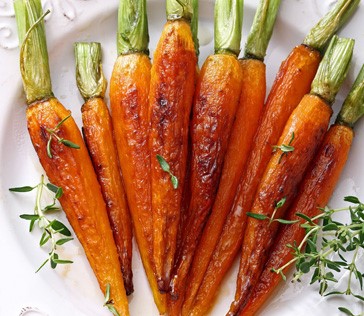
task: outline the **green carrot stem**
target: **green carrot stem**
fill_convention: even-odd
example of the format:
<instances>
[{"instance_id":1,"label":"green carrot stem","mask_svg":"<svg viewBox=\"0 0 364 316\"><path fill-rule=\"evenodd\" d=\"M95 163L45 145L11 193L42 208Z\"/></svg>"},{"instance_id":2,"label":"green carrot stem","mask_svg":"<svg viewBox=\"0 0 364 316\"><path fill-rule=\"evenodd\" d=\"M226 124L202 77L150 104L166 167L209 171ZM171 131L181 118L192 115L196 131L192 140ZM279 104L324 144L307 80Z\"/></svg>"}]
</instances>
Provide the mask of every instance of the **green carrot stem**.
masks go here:
<instances>
[{"instance_id":1,"label":"green carrot stem","mask_svg":"<svg viewBox=\"0 0 364 316\"><path fill-rule=\"evenodd\" d=\"M342 108L337 117L336 122L338 124L343 124L348 126L353 127L356 122L364 115L364 65L363 65L348 95L343 104Z\"/></svg>"},{"instance_id":2,"label":"green carrot stem","mask_svg":"<svg viewBox=\"0 0 364 316\"><path fill-rule=\"evenodd\" d=\"M166 8L167 20L171 21L180 19L184 19L190 22L193 16L193 6L192 2L195 0L166 0Z\"/></svg>"},{"instance_id":3,"label":"green carrot stem","mask_svg":"<svg viewBox=\"0 0 364 316\"><path fill-rule=\"evenodd\" d=\"M45 32L43 19L49 11L43 14L43 12L40 0L14 0L14 7L18 30L18 36L21 47L20 52L20 67L27 103L30 104L36 101L48 98L53 96L52 89Z\"/></svg>"},{"instance_id":4,"label":"green carrot stem","mask_svg":"<svg viewBox=\"0 0 364 316\"><path fill-rule=\"evenodd\" d=\"M215 5L214 27L215 41L215 54L222 53L230 53L234 54L238 56L240 52L240 46L242 29L243 17L243 0L216 0Z\"/></svg>"},{"instance_id":5,"label":"green carrot stem","mask_svg":"<svg viewBox=\"0 0 364 316\"><path fill-rule=\"evenodd\" d=\"M102 55L101 44L95 42L87 43L79 42L74 45L75 56L76 62L76 80L78 88L81 94L85 101L90 98L95 97L99 97L103 98L106 90L107 82L103 74L101 61L102 59Z\"/></svg>"},{"instance_id":6,"label":"green carrot stem","mask_svg":"<svg viewBox=\"0 0 364 316\"><path fill-rule=\"evenodd\" d=\"M191 21L191 29L195 47L196 54L198 57L199 53L199 48L198 29L198 22L199 4L199 0L192 0L193 13Z\"/></svg>"},{"instance_id":7,"label":"green carrot stem","mask_svg":"<svg viewBox=\"0 0 364 316\"><path fill-rule=\"evenodd\" d=\"M311 94L319 95L331 105L334 101L337 93L347 74L351 60L355 41L352 39L340 38L335 35L332 39L320 65L311 86Z\"/></svg>"},{"instance_id":8,"label":"green carrot stem","mask_svg":"<svg viewBox=\"0 0 364 316\"><path fill-rule=\"evenodd\" d=\"M257 59L263 61L266 54L267 47L270 40L281 0L261 0L256 12L254 19L245 47L245 53L244 58L248 58Z\"/></svg>"},{"instance_id":9,"label":"green carrot stem","mask_svg":"<svg viewBox=\"0 0 364 316\"><path fill-rule=\"evenodd\" d=\"M320 51L322 54L331 38L345 23L351 16L354 12L358 6L360 0L339 0L332 10L330 11L314 26L306 37L303 43L304 44L319 51Z\"/></svg>"},{"instance_id":10,"label":"green carrot stem","mask_svg":"<svg viewBox=\"0 0 364 316\"><path fill-rule=\"evenodd\" d=\"M120 0L119 4L118 17L117 46L118 54L141 53L149 54L148 46L149 42L148 24L146 8L146 0Z\"/></svg>"}]
</instances>

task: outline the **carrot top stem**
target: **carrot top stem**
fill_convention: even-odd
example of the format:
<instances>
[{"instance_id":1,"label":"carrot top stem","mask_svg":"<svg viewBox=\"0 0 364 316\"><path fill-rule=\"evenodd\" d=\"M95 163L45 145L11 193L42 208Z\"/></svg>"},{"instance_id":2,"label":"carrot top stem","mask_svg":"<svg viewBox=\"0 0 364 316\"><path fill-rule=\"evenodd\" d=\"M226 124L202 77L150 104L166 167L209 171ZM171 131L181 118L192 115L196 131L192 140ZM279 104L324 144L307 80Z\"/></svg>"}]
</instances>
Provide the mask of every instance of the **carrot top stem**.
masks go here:
<instances>
[{"instance_id":1,"label":"carrot top stem","mask_svg":"<svg viewBox=\"0 0 364 316\"><path fill-rule=\"evenodd\" d=\"M43 13L40 0L14 0L14 7L18 30L19 41L21 46L20 57L20 67L24 89L26 95L27 103L30 104L35 101L45 99L53 96L51 81L45 32L43 19L49 12Z\"/></svg>"},{"instance_id":2,"label":"carrot top stem","mask_svg":"<svg viewBox=\"0 0 364 316\"><path fill-rule=\"evenodd\" d=\"M335 35L332 39L320 65L311 86L311 93L319 96L325 100L328 104L332 104L334 101L337 93L347 74L351 60L355 42L353 39L341 38Z\"/></svg>"},{"instance_id":3,"label":"carrot top stem","mask_svg":"<svg viewBox=\"0 0 364 316\"><path fill-rule=\"evenodd\" d=\"M194 14L193 10L195 5L197 1L191 0L166 0L166 8L167 20L171 21L174 20L184 19L190 22L191 22L192 19Z\"/></svg>"},{"instance_id":4,"label":"carrot top stem","mask_svg":"<svg viewBox=\"0 0 364 316\"><path fill-rule=\"evenodd\" d=\"M74 46L75 55L76 61L76 80L78 88L81 94L85 101L89 99L94 97L98 97L103 98L105 94L107 83L102 70L102 62L101 64L102 55L101 44L94 42L89 43L83 42L77 42Z\"/></svg>"},{"instance_id":5,"label":"carrot top stem","mask_svg":"<svg viewBox=\"0 0 364 316\"><path fill-rule=\"evenodd\" d=\"M240 52L240 46L242 29L243 17L243 0L216 0L215 4L214 25L215 50L215 54L222 53L230 53L234 54L238 56Z\"/></svg>"},{"instance_id":6,"label":"carrot top stem","mask_svg":"<svg viewBox=\"0 0 364 316\"><path fill-rule=\"evenodd\" d=\"M276 18L281 1L282 0L261 0L256 12L254 19L245 47L245 51L244 58L248 58L257 59L263 61L266 54L267 47L271 37L273 30L273 28Z\"/></svg>"},{"instance_id":7,"label":"carrot top stem","mask_svg":"<svg viewBox=\"0 0 364 316\"><path fill-rule=\"evenodd\" d=\"M338 124L349 125L347 126L353 127L356 122L364 115L364 65L363 65L350 91L350 92L345 100L341 110L338 115L336 122Z\"/></svg>"},{"instance_id":8,"label":"carrot top stem","mask_svg":"<svg viewBox=\"0 0 364 316\"><path fill-rule=\"evenodd\" d=\"M120 0L118 14L117 48L118 54L119 55L123 54L136 53L140 52L149 55L148 45L149 45L148 23L146 9L146 0Z\"/></svg>"},{"instance_id":9,"label":"carrot top stem","mask_svg":"<svg viewBox=\"0 0 364 316\"><path fill-rule=\"evenodd\" d=\"M198 18L199 4L199 0L192 0L193 14L192 13L191 26L191 30L194 42L196 54L198 57L199 53L199 48L198 29Z\"/></svg>"},{"instance_id":10,"label":"carrot top stem","mask_svg":"<svg viewBox=\"0 0 364 316\"><path fill-rule=\"evenodd\" d=\"M339 0L333 8L314 26L306 37L303 43L304 44L319 51L323 53L331 37L336 33L339 28L341 28L354 12L358 6L360 0Z\"/></svg>"}]
</instances>

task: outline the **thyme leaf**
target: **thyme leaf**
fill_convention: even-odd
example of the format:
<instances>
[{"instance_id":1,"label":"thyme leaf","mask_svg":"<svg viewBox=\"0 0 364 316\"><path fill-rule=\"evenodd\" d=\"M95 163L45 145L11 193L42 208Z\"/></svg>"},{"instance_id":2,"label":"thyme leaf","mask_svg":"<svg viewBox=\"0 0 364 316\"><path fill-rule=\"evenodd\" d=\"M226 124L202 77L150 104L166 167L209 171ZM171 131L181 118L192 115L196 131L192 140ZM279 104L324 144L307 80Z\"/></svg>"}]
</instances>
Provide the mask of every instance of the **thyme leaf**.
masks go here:
<instances>
[{"instance_id":1,"label":"thyme leaf","mask_svg":"<svg viewBox=\"0 0 364 316\"><path fill-rule=\"evenodd\" d=\"M178 188L178 183L179 185L178 179L175 175L174 176L170 170L170 167L166 160L160 155L156 155L156 157L163 171L167 172L170 176L170 178L173 188L176 189Z\"/></svg>"},{"instance_id":2,"label":"thyme leaf","mask_svg":"<svg viewBox=\"0 0 364 316\"><path fill-rule=\"evenodd\" d=\"M278 161L278 163L280 163L284 155L286 155L290 152L293 152L295 148L291 145L295 137L295 135L293 131L291 137L291 138L288 144L277 145L273 146L273 152L275 152L278 150L280 150L282 153Z\"/></svg>"},{"instance_id":3,"label":"thyme leaf","mask_svg":"<svg viewBox=\"0 0 364 316\"><path fill-rule=\"evenodd\" d=\"M48 257L35 272L37 272L49 262L53 270L59 264L69 264L73 262L69 260L60 259L57 252L57 247L73 240L70 230L61 222L55 219L51 220L45 214L50 211L60 210L60 208L55 206L57 201L63 194L63 190L51 183L45 183L43 174L41 177L40 183L33 187L29 186L10 188L9 190L13 192L28 192L34 189L37 190L34 210L34 214L23 214L19 217L30 222L29 231L32 232L36 222L42 233L39 243L40 247L49 245L49 250ZM42 195L44 189L48 189L53 195L53 199L52 203L43 207L42 204Z\"/></svg>"},{"instance_id":4,"label":"thyme leaf","mask_svg":"<svg viewBox=\"0 0 364 316\"><path fill-rule=\"evenodd\" d=\"M108 308L108 309L112 314L116 316L120 316L120 315L114 306L114 303L112 299L110 299L110 293L111 287L109 283L106 286L104 302L104 307Z\"/></svg>"},{"instance_id":5,"label":"thyme leaf","mask_svg":"<svg viewBox=\"0 0 364 316\"><path fill-rule=\"evenodd\" d=\"M80 146L74 143L69 140L63 139L56 134L60 131L59 130L65 121L71 117L71 114L70 114L64 118L52 129L47 129L48 133L49 133L49 137L46 148L48 157L53 158L52 152L51 150L51 146L53 139L55 139L60 143L68 147L76 149L80 149Z\"/></svg>"}]
</instances>

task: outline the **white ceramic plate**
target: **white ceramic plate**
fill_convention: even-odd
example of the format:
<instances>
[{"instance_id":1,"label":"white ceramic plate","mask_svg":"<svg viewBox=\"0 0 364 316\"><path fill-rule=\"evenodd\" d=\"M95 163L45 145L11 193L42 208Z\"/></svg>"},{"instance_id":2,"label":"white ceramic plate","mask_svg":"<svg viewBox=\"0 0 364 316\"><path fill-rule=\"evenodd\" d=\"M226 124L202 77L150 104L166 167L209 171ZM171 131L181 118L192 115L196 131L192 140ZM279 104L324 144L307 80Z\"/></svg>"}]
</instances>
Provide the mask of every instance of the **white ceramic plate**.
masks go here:
<instances>
[{"instance_id":1,"label":"white ceramic plate","mask_svg":"<svg viewBox=\"0 0 364 316\"><path fill-rule=\"evenodd\" d=\"M67 243L62 256L74 259L74 264L52 270L48 266L35 275L34 271L48 254L37 245L40 236L35 232L31 234L27 231L28 223L18 218L20 214L32 211L34 195L30 194L10 194L8 187L36 184L43 172L26 131L25 102L19 73L17 40L12 0L0 0L0 60L1 64L0 85L1 114L0 119L0 247L1 251L0 268L0 315L19 315L24 307L36 307L47 315L110 315L103 307L103 297L78 241ZM105 74L109 79L116 56L115 38L118 0L49 0L44 2L44 7L52 10L46 25L54 93L65 106L71 109L78 123L81 121L80 108L82 100L76 87L74 75L73 41L99 41L103 44ZM327 10L336 1L328 0L282 0L281 8L266 60L269 86L270 87L280 63L296 44L300 43L310 28ZM358 314L363 311L363 305L358 305L351 299L323 299L317 293L317 289L304 282L300 284L290 284L276 292L269 305L262 311L262 315L338 315L337 305L348 306ZM356 136L348 162L330 204L333 208L341 206L343 197L351 193L364 199L364 172L362 166L364 151L361 145L364 141L364 120L355 126ZM356 44L352 67L334 106L336 113L363 62L364 38L363 27L364 9L363 4L341 34L355 38ZM135 291L130 298L131 315L158 315L136 250L133 260ZM201 47L200 64L212 53L213 25L213 1L201 0L200 9L200 41ZM165 19L164 0L148 0L148 9L151 41L150 46L152 56ZM224 283L212 315L225 315L234 294L237 263ZM246 0L244 20L243 45L250 27L258 0ZM27 315L40 315L30 311ZM338 284L345 280L345 275Z\"/></svg>"}]
</instances>

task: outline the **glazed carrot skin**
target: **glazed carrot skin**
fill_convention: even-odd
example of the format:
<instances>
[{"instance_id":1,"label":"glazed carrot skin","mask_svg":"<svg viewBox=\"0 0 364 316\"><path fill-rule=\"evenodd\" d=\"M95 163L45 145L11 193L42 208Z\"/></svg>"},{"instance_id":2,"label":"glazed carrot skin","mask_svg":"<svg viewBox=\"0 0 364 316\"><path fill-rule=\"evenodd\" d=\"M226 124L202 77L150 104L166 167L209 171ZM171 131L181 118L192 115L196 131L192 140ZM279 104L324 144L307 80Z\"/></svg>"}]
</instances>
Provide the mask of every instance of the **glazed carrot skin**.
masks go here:
<instances>
[{"instance_id":1,"label":"glazed carrot skin","mask_svg":"<svg viewBox=\"0 0 364 316\"><path fill-rule=\"evenodd\" d=\"M293 151L283 156L280 150L276 151L269 163L263 176L255 197L254 203L251 209L251 213L263 214L271 217L278 202L282 199L286 199L284 205L276 210L274 218L281 218L294 197L295 193L307 167L323 138L324 134L327 129L332 112L331 107L320 97L312 95L306 95L289 118L278 144L289 144L294 132L294 139L291 143L294 148ZM271 222L248 218L247 227L245 232L237 284L235 299L230 308L228 315L236 315L238 310L245 302L252 288L257 281L260 275L278 226L277 222Z\"/></svg>"},{"instance_id":2,"label":"glazed carrot skin","mask_svg":"<svg viewBox=\"0 0 364 316\"><path fill-rule=\"evenodd\" d=\"M250 208L253 202L255 193L265 169L272 155L272 146L276 145L288 118L293 110L298 104L304 95L309 92L311 83L314 77L321 59L320 53L304 45L296 47L282 64L277 75L271 91L269 95L257 130L254 139L252 148L243 173L239 183L233 206L227 217L205 274L194 303L195 307L191 313L195 315L199 315L210 308L223 278L232 264L241 247L246 221L246 213Z\"/></svg>"},{"instance_id":3,"label":"glazed carrot skin","mask_svg":"<svg viewBox=\"0 0 364 316\"><path fill-rule=\"evenodd\" d=\"M149 137L151 168L152 205L153 219L153 257L159 291L164 292L168 291L171 271L175 253L183 187L186 169L188 130L189 120L195 84L196 68L197 61L190 26L185 20L175 20L166 23L154 55L153 64L151 74L149 115L151 124L151 129ZM177 177L179 184L176 189L172 185L169 174L163 171L157 159L157 155L162 156L169 165L173 175Z\"/></svg>"},{"instance_id":4,"label":"glazed carrot skin","mask_svg":"<svg viewBox=\"0 0 364 316\"><path fill-rule=\"evenodd\" d=\"M174 270L174 276L171 283L171 295L177 299L181 299L180 295L184 292L186 278L205 222L214 201L231 130L239 100L242 80L241 66L235 55L225 54L216 54L208 57L203 66L197 82L190 129L192 148L191 175L189 181L189 187L191 191L191 196L189 204L188 217L183 234L182 243L177 255Z\"/></svg>"},{"instance_id":5,"label":"glazed carrot skin","mask_svg":"<svg viewBox=\"0 0 364 316\"><path fill-rule=\"evenodd\" d=\"M132 229L129 211L118 163L118 157L113 135L113 129L111 119L108 108L102 98L96 97L87 100L82 107L83 132L86 144L92 160L102 191L108 212L110 223L118 253L127 295L133 293L133 285L132 278L133 276L131 264L132 260Z\"/></svg>"},{"instance_id":6,"label":"glazed carrot skin","mask_svg":"<svg viewBox=\"0 0 364 316\"><path fill-rule=\"evenodd\" d=\"M333 125L326 134L324 140L301 185L296 200L285 217L289 220L295 220L300 219L299 223L283 226L276 239L268 260L258 282L244 308L241 310L240 315L255 315L270 296L282 279L280 275L272 272L271 268L278 268L283 266L293 258L292 250L286 246L295 242L299 245L305 236L305 230L299 226L305 221L294 214L298 213L302 213L311 218L319 214L319 208L326 206L330 198L346 162L353 139L353 131L350 127L342 125ZM284 274L289 269L285 269Z\"/></svg>"},{"instance_id":7,"label":"glazed carrot skin","mask_svg":"<svg viewBox=\"0 0 364 316\"><path fill-rule=\"evenodd\" d=\"M88 152L76 123L71 117L62 124L57 135L71 141L80 146L80 149L69 148L56 141L52 141L51 145L52 159L48 155L46 149L49 136L47 130L53 128L63 119L71 113L63 107L54 97L44 101L37 101L29 105L27 109L28 130L34 147L50 181L63 189L64 193L60 201L69 221L84 249L91 266L95 273L101 289L104 293L108 283L111 288L111 296L114 302L114 306L121 315L129 315L128 308L128 303L123 283L123 279L118 258L117 252L107 214L106 207Z\"/></svg>"},{"instance_id":8,"label":"glazed carrot skin","mask_svg":"<svg viewBox=\"0 0 364 316\"><path fill-rule=\"evenodd\" d=\"M210 261L212 255L221 233L227 215L231 208L239 181L250 151L253 141L255 132L259 123L259 118L263 108L266 91L266 68L264 63L256 59L244 59L240 61L242 69L242 79L240 100L225 157L219 187L210 217L207 222L195 253L192 265L189 273L186 292L186 296L183 309L185 314L192 307L193 301L196 295Z\"/></svg>"},{"instance_id":9,"label":"glazed carrot skin","mask_svg":"<svg viewBox=\"0 0 364 316\"><path fill-rule=\"evenodd\" d=\"M153 270L152 260L152 229L151 206L150 177L150 160L148 144L148 133L149 129L148 116L148 100L151 62L147 55L140 53L135 54L120 55L115 63L110 83L110 102L115 136L124 183L131 215L132 217L135 235L143 264L156 304L161 314L166 311L165 300L159 293Z\"/></svg>"}]
</instances>

